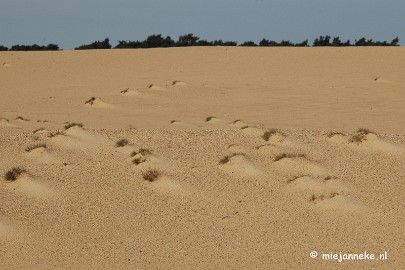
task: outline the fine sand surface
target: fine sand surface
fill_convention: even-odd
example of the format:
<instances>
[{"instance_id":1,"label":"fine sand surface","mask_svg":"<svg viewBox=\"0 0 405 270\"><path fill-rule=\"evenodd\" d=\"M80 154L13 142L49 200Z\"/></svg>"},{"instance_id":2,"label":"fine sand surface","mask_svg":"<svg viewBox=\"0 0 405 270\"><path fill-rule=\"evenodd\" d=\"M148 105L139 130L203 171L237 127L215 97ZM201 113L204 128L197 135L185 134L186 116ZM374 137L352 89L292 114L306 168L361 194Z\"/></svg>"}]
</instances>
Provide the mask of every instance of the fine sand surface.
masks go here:
<instances>
[{"instance_id":1,"label":"fine sand surface","mask_svg":"<svg viewBox=\"0 0 405 270\"><path fill-rule=\"evenodd\" d=\"M405 49L401 47L389 48L201 48L37 52L0 52L0 269L402 269L405 264ZM321 259L321 253L355 253L387 253L387 260L334 261ZM7 181L3 176L15 166L26 170L14 181ZM145 180L143 176L152 171L158 173L155 179ZM318 251L318 258L310 258L310 251ZM68 127L66 123L79 123L83 125ZM364 127L371 131L356 131Z\"/></svg>"}]
</instances>

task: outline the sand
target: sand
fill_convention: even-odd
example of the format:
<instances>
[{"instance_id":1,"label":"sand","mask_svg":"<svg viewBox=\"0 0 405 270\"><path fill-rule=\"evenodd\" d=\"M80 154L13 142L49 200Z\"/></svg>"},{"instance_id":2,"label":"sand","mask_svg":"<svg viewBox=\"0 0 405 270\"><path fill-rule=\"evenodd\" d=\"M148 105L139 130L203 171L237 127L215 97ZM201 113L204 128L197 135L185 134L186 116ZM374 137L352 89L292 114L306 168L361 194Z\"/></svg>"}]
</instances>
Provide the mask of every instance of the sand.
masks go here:
<instances>
[{"instance_id":1,"label":"sand","mask_svg":"<svg viewBox=\"0 0 405 270\"><path fill-rule=\"evenodd\" d=\"M405 263L405 204L403 194L405 187L405 105L405 48L207 48L201 47L139 50L110 50L43 52L0 52L0 256L0 269L401 269ZM379 260L336 261L322 259L322 254L339 253L374 253ZM14 166L26 169L15 181L6 181L2 176ZM83 127L75 126L65 129L66 123L82 123ZM157 171L154 179L144 177L149 171ZM318 251L317 259L309 257L311 251ZM368 128L370 133L355 132L360 128ZM389 257L385 260L378 258L384 251ZM115 145L121 139L128 140L121 146Z\"/></svg>"}]
</instances>

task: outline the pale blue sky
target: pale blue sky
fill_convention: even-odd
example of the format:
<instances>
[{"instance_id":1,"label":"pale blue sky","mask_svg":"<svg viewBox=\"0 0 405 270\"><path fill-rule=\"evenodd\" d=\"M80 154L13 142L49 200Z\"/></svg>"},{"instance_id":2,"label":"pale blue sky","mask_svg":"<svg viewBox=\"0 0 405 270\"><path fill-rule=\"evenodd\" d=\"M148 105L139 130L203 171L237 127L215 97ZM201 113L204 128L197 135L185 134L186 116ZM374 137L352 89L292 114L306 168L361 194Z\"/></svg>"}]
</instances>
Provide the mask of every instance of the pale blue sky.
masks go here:
<instances>
[{"instance_id":1,"label":"pale blue sky","mask_svg":"<svg viewBox=\"0 0 405 270\"><path fill-rule=\"evenodd\" d=\"M120 40L144 40L148 35L155 34L169 35L176 41L179 35L191 33L208 40L221 39L241 42L251 40L257 42L263 38L279 41L283 39L299 42L308 38L311 44L314 38L323 35L340 36L342 40L353 40L363 37L390 41L398 35L403 45L405 38L405 0L399 0L203 0L91 0L0 0L0 44L10 47L14 44L41 44L55 43L64 49L71 49L76 46L109 37L113 46Z\"/></svg>"}]
</instances>

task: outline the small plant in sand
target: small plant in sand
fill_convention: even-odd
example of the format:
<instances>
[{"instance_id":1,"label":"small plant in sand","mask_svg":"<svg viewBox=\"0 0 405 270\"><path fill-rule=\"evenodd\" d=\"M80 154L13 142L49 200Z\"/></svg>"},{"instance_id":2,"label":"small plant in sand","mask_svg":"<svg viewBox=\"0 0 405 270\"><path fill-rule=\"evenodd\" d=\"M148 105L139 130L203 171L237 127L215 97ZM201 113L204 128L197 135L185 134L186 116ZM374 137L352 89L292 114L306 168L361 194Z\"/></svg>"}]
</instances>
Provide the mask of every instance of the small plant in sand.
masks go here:
<instances>
[{"instance_id":1,"label":"small plant in sand","mask_svg":"<svg viewBox=\"0 0 405 270\"><path fill-rule=\"evenodd\" d=\"M121 139L116 142L116 147L123 147L129 144L128 140L126 139Z\"/></svg>"},{"instance_id":2,"label":"small plant in sand","mask_svg":"<svg viewBox=\"0 0 405 270\"><path fill-rule=\"evenodd\" d=\"M59 135L65 135L65 133L63 131L59 130L53 132L50 132L48 135L48 137L55 137Z\"/></svg>"},{"instance_id":3,"label":"small plant in sand","mask_svg":"<svg viewBox=\"0 0 405 270\"><path fill-rule=\"evenodd\" d=\"M39 129L35 129L33 132L33 134L46 130L43 128L37 128Z\"/></svg>"},{"instance_id":4,"label":"small plant in sand","mask_svg":"<svg viewBox=\"0 0 405 270\"><path fill-rule=\"evenodd\" d=\"M42 143L43 144L37 144L26 147L25 151L28 152L30 152L35 149L40 148L47 148L47 145Z\"/></svg>"},{"instance_id":5,"label":"small plant in sand","mask_svg":"<svg viewBox=\"0 0 405 270\"><path fill-rule=\"evenodd\" d=\"M29 119L26 119L21 116L17 116L19 117L16 117L15 121L16 120L29 121Z\"/></svg>"},{"instance_id":6,"label":"small plant in sand","mask_svg":"<svg viewBox=\"0 0 405 270\"><path fill-rule=\"evenodd\" d=\"M174 123L178 121L175 120L171 120L170 123Z\"/></svg>"},{"instance_id":7,"label":"small plant in sand","mask_svg":"<svg viewBox=\"0 0 405 270\"><path fill-rule=\"evenodd\" d=\"M93 105L95 100L97 99L95 97L91 97L89 100L85 101L85 104L88 104Z\"/></svg>"},{"instance_id":8,"label":"small plant in sand","mask_svg":"<svg viewBox=\"0 0 405 270\"><path fill-rule=\"evenodd\" d=\"M299 153L301 154L293 153L280 153L282 154L278 154L274 159L274 161L278 161L285 158L293 158L302 157L302 158L306 157L305 154Z\"/></svg>"},{"instance_id":9,"label":"small plant in sand","mask_svg":"<svg viewBox=\"0 0 405 270\"><path fill-rule=\"evenodd\" d=\"M158 179L161 175L161 174L158 170L154 169L150 169L152 170L149 170L143 173L143 179L148 181L151 182L152 182Z\"/></svg>"},{"instance_id":10,"label":"small plant in sand","mask_svg":"<svg viewBox=\"0 0 405 270\"><path fill-rule=\"evenodd\" d=\"M249 128L249 126L247 125L243 126L240 128L243 130Z\"/></svg>"},{"instance_id":11,"label":"small plant in sand","mask_svg":"<svg viewBox=\"0 0 405 270\"><path fill-rule=\"evenodd\" d=\"M271 129L267 131L265 131L262 137L265 141L268 141L272 135L276 134L277 132L278 134L278 130L273 128L274 129Z\"/></svg>"},{"instance_id":12,"label":"small plant in sand","mask_svg":"<svg viewBox=\"0 0 405 270\"><path fill-rule=\"evenodd\" d=\"M206 122L212 121L210 120L217 118L213 116L210 116L206 118L205 121Z\"/></svg>"},{"instance_id":13,"label":"small plant in sand","mask_svg":"<svg viewBox=\"0 0 405 270\"><path fill-rule=\"evenodd\" d=\"M73 127L77 126L81 128L83 127L83 124L81 123L77 123L73 122L71 123L66 123L65 127L64 125L65 130L67 130Z\"/></svg>"},{"instance_id":14,"label":"small plant in sand","mask_svg":"<svg viewBox=\"0 0 405 270\"><path fill-rule=\"evenodd\" d=\"M20 167L15 167L13 168L7 172L6 173L4 177L7 181L14 181L22 174L26 172L26 170Z\"/></svg>"},{"instance_id":15,"label":"small plant in sand","mask_svg":"<svg viewBox=\"0 0 405 270\"><path fill-rule=\"evenodd\" d=\"M223 164L221 165L228 163L231 159L231 158L239 155L243 156L246 154L240 153L232 153L234 154L227 155L222 158L219 162L219 164Z\"/></svg>"},{"instance_id":16,"label":"small plant in sand","mask_svg":"<svg viewBox=\"0 0 405 270\"><path fill-rule=\"evenodd\" d=\"M144 157L138 157L132 160L132 162L133 164L138 165L147 161L146 160Z\"/></svg>"},{"instance_id":17,"label":"small plant in sand","mask_svg":"<svg viewBox=\"0 0 405 270\"><path fill-rule=\"evenodd\" d=\"M333 131L327 133L327 135L328 138L331 138L336 135L340 135L344 136L346 135L342 132L331 132Z\"/></svg>"},{"instance_id":18,"label":"small plant in sand","mask_svg":"<svg viewBox=\"0 0 405 270\"><path fill-rule=\"evenodd\" d=\"M122 94L124 94L128 92L129 90L129 88L127 88L119 92Z\"/></svg>"},{"instance_id":19,"label":"small plant in sand","mask_svg":"<svg viewBox=\"0 0 405 270\"><path fill-rule=\"evenodd\" d=\"M361 128L359 128L355 134L354 134L349 138L349 142L359 143L365 140L366 140L366 135L370 133L372 133L369 129Z\"/></svg>"}]
</instances>

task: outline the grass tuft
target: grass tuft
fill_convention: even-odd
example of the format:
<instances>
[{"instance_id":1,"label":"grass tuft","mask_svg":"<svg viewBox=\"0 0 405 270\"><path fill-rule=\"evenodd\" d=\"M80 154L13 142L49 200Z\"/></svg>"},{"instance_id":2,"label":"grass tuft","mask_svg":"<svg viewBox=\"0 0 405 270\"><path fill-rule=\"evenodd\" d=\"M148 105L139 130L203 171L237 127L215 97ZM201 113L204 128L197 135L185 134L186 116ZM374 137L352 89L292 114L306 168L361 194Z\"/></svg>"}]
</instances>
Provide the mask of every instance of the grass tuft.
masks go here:
<instances>
[{"instance_id":1,"label":"grass tuft","mask_svg":"<svg viewBox=\"0 0 405 270\"><path fill-rule=\"evenodd\" d=\"M153 170L149 170L144 173L143 174L143 179L148 181L151 182L152 182L158 179L161 175L161 173L155 169L151 169Z\"/></svg>"},{"instance_id":2,"label":"grass tuft","mask_svg":"<svg viewBox=\"0 0 405 270\"><path fill-rule=\"evenodd\" d=\"M278 130L273 128L274 129L271 129L265 132L264 133L262 137L265 141L268 141L272 135L276 134L277 132L278 134Z\"/></svg>"},{"instance_id":3,"label":"grass tuft","mask_svg":"<svg viewBox=\"0 0 405 270\"><path fill-rule=\"evenodd\" d=\"M120 93L124 94L128 92L129 90L129 88L127 88L121 91L120 92Z\"/></svg>"},{"instance_id":4,"label":"grass tuft","mask_svg":"<svg viewBox=\"0 0 405 270\"><path fill-rule=\"evenodd\" d=\"M35 129L33 132L33 134L34 134L41 131L46 130L43 128L37 128L39 129Z\"/></svg>"},{"instance_id":5,"label":"grass tuft","mask_svg":"<svg viewBox=\"0 0 405 270\"><path fill-rule=\"evenodd\" d=\"M146 159L142 157L137 157L139 158L136 158L133 160L132 161L133 164L138 165L144 162L146 162Z\"/></svg>"},{"instance_id":6,"label":"grass tuft","mask_svg":"<svg viewBox=\"0 0 405 270\"><path fill-rule=\"evenodd\" d=\"M93 105L95 100L97 99L95 97L91 97L90 99L85 102L85 104L88 104Z\"/></svg>"},{"instance_id":7,"label":"grass tuft","mask_svg":"<svg viewBox=\"0 0 405 270\"><path fill-rule=\"evenodd\" d=\"M210 116L206 118L205 121L206 122L212 121L210 120L217 118L213 116Z\"/></svg>"},{"instance_id":8,"label":"grass tuft","mask_svg":"<svg viewBox=\"0 0 405 270\"><path fill-rule=\"evenodd\" d=\"M64 125L65 130L67 130L75 126L77 126L81 128L84 126L82 123L77 123L74 122L70 123L66 123L65 127Z\"/></svg>"},{"instance_id":9,"label":"grass tuft","mask_svg":"<svg viewBox=\"0 0 405 270\"><path fill-rule=\"evenodd\" d=\"M306 155L301 153L299 154L286 153L282 153L278 155L274 158L274 161L278 161L285 158L293 158L302 157L302 158L306 157Z\"/></svg>"},{"instance_id":10,"label":"grass tuft","mask_svg":"<svg viewBox=\"0 0 405 270\"><path fill-rule=\"evenodd\" d=\"M224 164L228 163L231 159L233 157L240 155L244 156L246 154L240 153L232 153L234 154L227 155L222 158L219 162L219 164Z\"/></svg>"},{"instance_id":11,"label":"grass tuft","mask_svg":"<svg viewBox=\"0 0 405 270\"><path fill-rule=\"evenodd\" d=\"M20 167L15 167L13 168L7 172L6 173L4 177L7 181L15 181L22 173L26 172L26 170Z\"/></svg>"},{"instance_id":12,"label":"grass tuft","mask_svg":"<svg viewBox=\"0 0 405 270\"><path fill-rule=\"evenodd\" d=\"M30 152L35 149L40 148L47 148L47 145L45 144L35 144L37 145L32 145L27 147L25 150L26 152Z\"/></svg>"},{"instance_id":13,"label":"grass tuft","mask_svg":"<svg viewBox=\"0 0 405 270\"><path fill-rule=\"evenodd\" d=\"M116 142L116 147L122 147L128 145L129 143L127 139L121 139Z\"/></svg>"}]
</instances>

